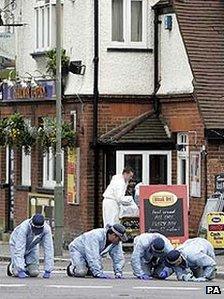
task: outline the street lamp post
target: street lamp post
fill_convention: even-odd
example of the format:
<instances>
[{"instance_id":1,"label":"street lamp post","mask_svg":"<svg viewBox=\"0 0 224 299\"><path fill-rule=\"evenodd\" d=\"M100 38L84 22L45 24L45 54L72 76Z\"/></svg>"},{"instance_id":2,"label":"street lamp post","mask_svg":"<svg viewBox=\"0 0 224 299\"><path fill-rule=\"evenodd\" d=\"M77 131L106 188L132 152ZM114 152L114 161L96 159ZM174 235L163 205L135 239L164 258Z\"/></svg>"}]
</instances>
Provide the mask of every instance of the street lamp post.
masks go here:
<instances>
[{"instance_id":1,"label":"street lamp post","mask_svg":"<svg viewBox=\"0 0 224 299\"><path fill-rule=\"evenodd\" d=\"M56 134L56 184L54 189L55 209L55 256L62 256L63 242L63 228L64 200L63 196L62 175L62 161L61 138L61 122L62 124L61 115L61 0L56 0L56 125L57 129Z\"/></svg>"}]
</instances>

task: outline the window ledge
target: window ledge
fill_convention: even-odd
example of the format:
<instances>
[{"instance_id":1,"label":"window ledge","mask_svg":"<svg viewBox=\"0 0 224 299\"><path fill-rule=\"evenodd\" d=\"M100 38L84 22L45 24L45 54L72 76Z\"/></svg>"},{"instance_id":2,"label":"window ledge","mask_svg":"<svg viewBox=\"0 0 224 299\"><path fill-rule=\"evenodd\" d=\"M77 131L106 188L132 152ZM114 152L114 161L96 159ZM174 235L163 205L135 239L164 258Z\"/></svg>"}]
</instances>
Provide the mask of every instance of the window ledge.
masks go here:
<instances>
[{"instance_id":1,"label":"window ledge","mask_svg":"<svg viewBox=\"0 0 224 299\"><path fill-rule=\"evenodd\" d=\"M43 57L47 55L45 54L49 51L43 51L39 52L34 52L29 54L33 57L32 58L36 59L35 58Z\"/></svg>"},{"instance_id":2,"label":"window ledge","mask_svg":"<svg viewBox=\"0 0 224 299\"><path fill-rule=\"evenodd\" d=\"M31 186L19 185L17 187L16 185L16 190L21 191L26 191L30 192L31 190Z\"/></svg>"},{"instance_id":3,"label":"window ledge","mask_svg":"<svg viewBox=\"0 0 224 299\"><path fill-rule=\"evenodd\" d=\"M69 206L80 206L80 203L68 203Z\"/></svg>"},{"instance_id":4,"label":"window ledge","mask_svg":"<svg viewBox=\"0 0 224 299\"><path fill-rule=\"evenodd\" d=\"M41 193L52 195L54 194L54 189L52 189L45 187L37 187L36 190L36 192Z\"/></svg>"},{"instance_id":5,"label":"window ledge","mask_svg":"<svg viewBox=\"0 0 224 299\"><path fill-rule=\"evenodd\" d=\"M2 182L4 183L0 183L0 189L4 189L9 187L9 185L10 184L6 183Z\"/></svg>"},{"instance_id":6,"label":"window ledge","mask_svg":"<svg viewBox=\"0 0 224 299\"><path fill-rule=\"evenodd\" d=\"M107 52L141 52L152 53L153 51L153 49L151 48L137 48L131 47L133 48L121 47L123 48L119 47L108 47L107 50Z\"/></svg>"}]
</instances>

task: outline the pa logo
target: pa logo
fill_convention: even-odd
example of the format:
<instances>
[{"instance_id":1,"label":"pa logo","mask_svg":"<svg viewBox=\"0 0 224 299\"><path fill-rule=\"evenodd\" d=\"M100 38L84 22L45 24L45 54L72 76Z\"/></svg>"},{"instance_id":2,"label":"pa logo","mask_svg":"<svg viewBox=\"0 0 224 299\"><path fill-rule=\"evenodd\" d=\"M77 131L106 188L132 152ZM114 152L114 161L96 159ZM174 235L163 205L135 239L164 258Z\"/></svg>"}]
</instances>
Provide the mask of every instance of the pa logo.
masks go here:
<instances>
[{"instance_id":1,"label":"pa logo","mask_svg":"<svg viewBox=\"0 0 224 299\"><path fill-rule=\"evenodd\" d=\"M221 291L219 286L206 286L206 294L221 294Z\"/></svg>"}]
</instances>

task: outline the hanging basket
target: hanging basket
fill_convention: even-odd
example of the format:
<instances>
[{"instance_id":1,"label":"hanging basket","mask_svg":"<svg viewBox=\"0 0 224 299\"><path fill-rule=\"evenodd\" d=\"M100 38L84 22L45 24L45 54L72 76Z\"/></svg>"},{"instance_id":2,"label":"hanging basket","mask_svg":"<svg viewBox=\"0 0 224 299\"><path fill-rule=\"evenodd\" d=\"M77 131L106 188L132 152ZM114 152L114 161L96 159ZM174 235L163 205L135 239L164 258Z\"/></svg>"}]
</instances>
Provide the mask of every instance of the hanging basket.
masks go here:
<instances>
[{"instance_id":1,"label":"hanging basket","mask_svg":"<svg viewBox=\"0 0 224 299\"><path fill-rule=\"evenodd\" d=\"M24 147L25 153L28 154L30 153L31 147L35 144L37 135L37 131L35 127L31 127L24 119L24 118L21 114L17 113L16 113L1 121L0 128L1 145L4 146L8 146L12 148L20 148Z\"/></svg>"},{"instance_id":2,"label":"hanging basket","mask_svg":"<svg viewBox=\"0 0 224 299\"><path fill-rule=\"evenodd\" d=\"M57 129L56 123L56 119L54 118L46 117L42 119L44 120L43 121L38 130L38 142L44 154L48 152L50 147L51 148L55 154L56 148L56 127ZM76 136L75 132L71 129L70 125L66 123L63 123L61 129L61 147L64 149L69 148L67 147L74 148L76 144Z\"/></svg>"}]
</instances>

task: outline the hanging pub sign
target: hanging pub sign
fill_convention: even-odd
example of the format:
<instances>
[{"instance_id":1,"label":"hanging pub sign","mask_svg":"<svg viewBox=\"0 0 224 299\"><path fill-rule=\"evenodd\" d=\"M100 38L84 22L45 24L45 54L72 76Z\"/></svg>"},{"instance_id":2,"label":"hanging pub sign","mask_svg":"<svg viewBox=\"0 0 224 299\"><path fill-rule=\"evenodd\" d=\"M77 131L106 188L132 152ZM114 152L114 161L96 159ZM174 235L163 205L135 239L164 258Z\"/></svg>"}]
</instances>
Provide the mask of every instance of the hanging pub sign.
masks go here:
<instances>
[{"instance_id":1,"label":"hanging pub sign","mask_svg":"<svg viewBox=\"0 0 224 299\"><path fill-rule=\"evenodd\" d=\"M182 243L188 239L188 219L187 196L187 186L183 185L151 185L147 186L140 186L140 227L141 233L147 232L151 233L153 232L157 232L162 234L169 238L172 243L176 246Z\"/></svg>"},{"instance_id":2,"label":"hanging pub sign","mask_svg":"<svg viewBox=\"0 0 224 299\"><path fill-rule=\"evenodd\" d=\"M53 80L39 80L34 82L30 81L24 82L25 81L19 82L10 81L7 83L3 83L2 90L2 97L3 101L10 101L25 100L46 99L51 99L55 97L56 95L55 85L55 81Z\"/></svg>"}]
</instances>

